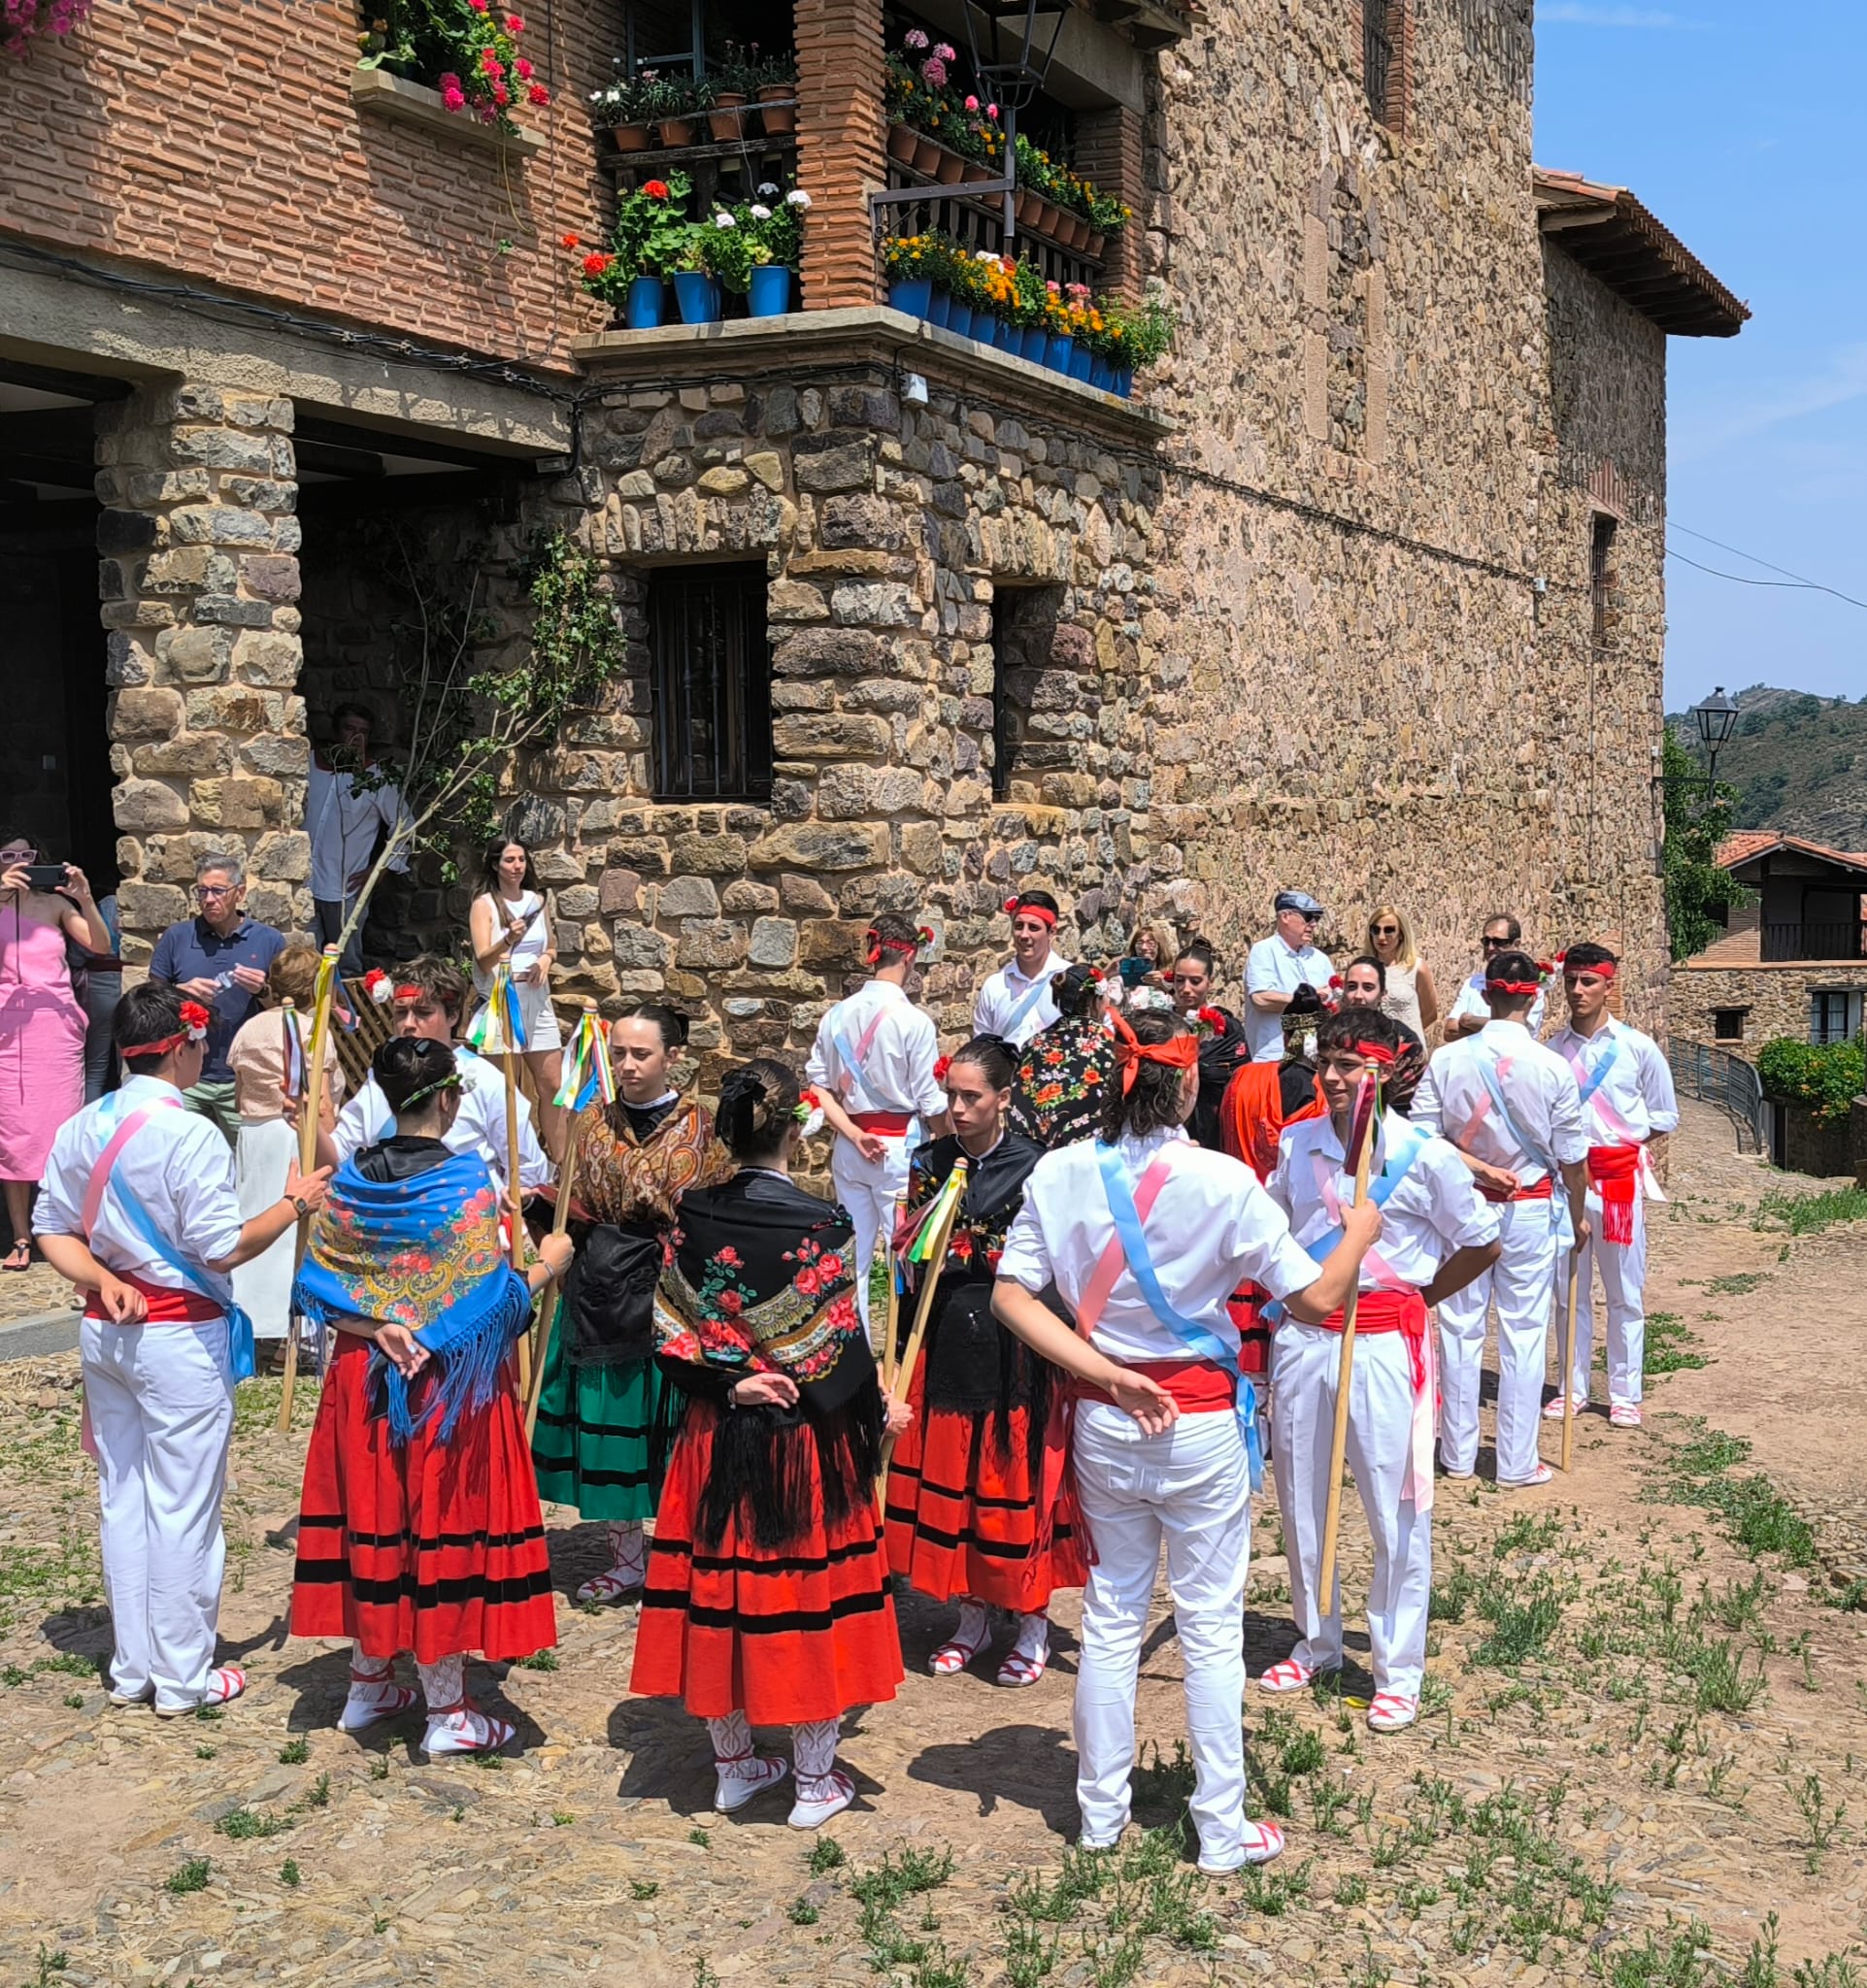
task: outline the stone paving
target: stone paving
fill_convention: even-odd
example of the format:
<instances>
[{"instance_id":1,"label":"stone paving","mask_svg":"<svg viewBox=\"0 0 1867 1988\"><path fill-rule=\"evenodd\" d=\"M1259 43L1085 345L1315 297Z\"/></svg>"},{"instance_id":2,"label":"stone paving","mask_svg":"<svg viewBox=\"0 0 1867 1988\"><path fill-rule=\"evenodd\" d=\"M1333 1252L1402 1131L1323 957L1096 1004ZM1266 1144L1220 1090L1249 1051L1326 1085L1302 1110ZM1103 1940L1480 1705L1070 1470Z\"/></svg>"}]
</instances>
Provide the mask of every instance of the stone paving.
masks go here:
<instances>
[{"instance_id":1,"label":"stone paving","mask_svg":"<svg viewBox=\"0 0 1867 1988\"><path fill-rule=\"evenodd\" d=\"M1861 1324L1860 1242L1752 1229L1750 1208L1772 1178L1730 1159L1723 1121L1696 1111L1675 1146L1673 1206L1655 1221L1655 1282L1714 1365L1658 1379L1647 1431L1612 1438L1599 1414L1579 1424L1575 1475L1541 1494L1498 1495L1488 1482L1441 1488L1428 1713L1410 1734L1375 1739L1350 1702L1247 1698L1256 1809L1284 1816L1290 1850L1264 1874L1207 1883L1166 1835L1135 1833L1113 1858L1072 1856L1074 1600L1060 1603L1056 1662L1028 1693L924 1672L947 1616L910 1596L900 1608L909 1677L897 1702L851 1717L842 1750L861 1797L819 1839L787 1830L777 1795L729 1822L711 1815L712 1776L698 1728L672 1706L626 1696L634 1607L578 1610L568 1596L601 1559L597 1532L553 1512L561 1646L530 1666L475 1666L475 1693L518 1723L522 1750L494 1764L422 1764L416 1720L353 1740L332 1729L345 1682L344 1653L283 1635L307 1399L289 1438L273 1433L277 1382L242 1390L222 1635L253 1687L220 1717L169 1724L106 1708L94 1663L109 1641L98 1601L93 1479L78 1448L74 1359L0 1368L0 1983L474 1981L498 1969L542 1981L627 1969L644 1988L735 1980L894 1982L913 1988L1207 1982L1458 1988L1601 1980L1616 1988L1843 1988L1867 1976L1867 1623L1827 1564L1851 1550L1846 1529L1817 1523L1817 1553L1741 1553L1713 1510L1661 1500L1698 1418L1755 1440L1739 1473L1764 1473L1819 1520L1823 1484L1857 1484L1857 1378L1841 1371L1846 1333ZM1184 1800L1177 1649L1163 1594L1144 1663L1140 1823L1171 1827ZM1246 1629L1251 1673L1285 1653L1291 1636L1275 1509L1260 1512ZM1804 1347L1820 1333L1818 1363L1841 1395L1790 1425L1754 1379L1759 1342ZM1744 1306L1705 1290L1720 1263L1763 1251L1769 1267ZM1356 1596L1367 1572L1362 1527L1350 1517L1345 1585ZM1365 1640L1351 1621L1346 1693L1366 1696Z\"/></svg>"}]
</instances>

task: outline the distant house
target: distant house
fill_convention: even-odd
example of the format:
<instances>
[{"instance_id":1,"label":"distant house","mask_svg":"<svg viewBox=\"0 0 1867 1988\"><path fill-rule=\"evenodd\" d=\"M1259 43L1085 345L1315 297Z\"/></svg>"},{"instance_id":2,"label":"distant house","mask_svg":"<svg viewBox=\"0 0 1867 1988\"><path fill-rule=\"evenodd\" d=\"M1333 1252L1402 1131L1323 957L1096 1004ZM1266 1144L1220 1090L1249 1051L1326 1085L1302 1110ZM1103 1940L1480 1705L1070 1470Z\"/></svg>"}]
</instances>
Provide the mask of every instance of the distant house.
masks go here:
<instances>
[{"instance_id":1,"label":"distant house","mask_svg":"<svg viewBox=\"0 0 1867 1988\"><path fill-rule=\"evenodd\" d=\"M1757 894L1750 906L1732 912L1727 935L1674 968L1668 1019L1674 1035L1717 1044L1751 1061L1761 1044L1782 1036L1820 1044L1849 1040L1861 1030L1867 991L1867 853L1843 851L1772 830L1746 830L1728 837L1716 853L1718 865Z\"/></svg>"}]
</instances>

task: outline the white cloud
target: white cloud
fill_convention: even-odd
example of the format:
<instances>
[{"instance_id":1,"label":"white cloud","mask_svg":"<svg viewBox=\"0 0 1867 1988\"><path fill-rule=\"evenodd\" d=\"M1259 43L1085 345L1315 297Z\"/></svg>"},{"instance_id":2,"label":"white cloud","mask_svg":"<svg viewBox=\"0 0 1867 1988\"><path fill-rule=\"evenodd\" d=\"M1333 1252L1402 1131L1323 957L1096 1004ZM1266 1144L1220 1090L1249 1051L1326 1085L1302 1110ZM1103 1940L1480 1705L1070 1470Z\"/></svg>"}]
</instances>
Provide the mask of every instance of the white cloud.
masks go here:
<instances>
[{"instance_id":1,"label":"white cloud","mask_svg":"<svg viewBox=\"0 0 1867 1988\"><path fill-rule=\"evenodd\" d=\"M1553 0L1553 4L1539 6L1536 17L1538 25L1556 23L1621 29L1690 29L1704 25L1668 11L1630 6L1584 4L1584 0Z\"/></svg>"},{"instance_id":2,"label":"white cloud","mask_svg":"<svg viewBox=\"0 0 1867 1988\"><path fill-rule=\"evenodd\" d=\"M1747 403L1716 405L1702 420L1681 409L1674 416L1674 457L1681 461L1702 458L1732 442L1762 433L1780 425L1855 403L1867 396L1867 344L1839 348L1820 373Z\"/></svg>"}]
</instances>

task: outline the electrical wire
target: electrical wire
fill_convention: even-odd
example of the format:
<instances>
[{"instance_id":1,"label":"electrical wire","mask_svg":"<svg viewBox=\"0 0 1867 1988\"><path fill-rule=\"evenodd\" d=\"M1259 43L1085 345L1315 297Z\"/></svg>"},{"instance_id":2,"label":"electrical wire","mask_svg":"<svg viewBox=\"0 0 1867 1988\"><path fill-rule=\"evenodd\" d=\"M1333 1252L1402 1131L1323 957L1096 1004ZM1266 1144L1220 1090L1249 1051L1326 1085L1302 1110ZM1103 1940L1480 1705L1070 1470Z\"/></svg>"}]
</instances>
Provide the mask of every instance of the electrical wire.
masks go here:
<instances>
[{"instance_id":1,"label":"electrical wire","mask_svg":"<svg viewBox=\"0 0 1867 1988\"><path fill-rule=\"evenodd\" d=\"M1767 580L1732 574L1703 564L1668 546L1667 555L1709 575L1742 584L1823 592L1850 605L1867 610L1867 603L1825 583L1811 580L1675 521L1670 527L1784 577L1777 580Z\"/></svg>"}]
</instances>

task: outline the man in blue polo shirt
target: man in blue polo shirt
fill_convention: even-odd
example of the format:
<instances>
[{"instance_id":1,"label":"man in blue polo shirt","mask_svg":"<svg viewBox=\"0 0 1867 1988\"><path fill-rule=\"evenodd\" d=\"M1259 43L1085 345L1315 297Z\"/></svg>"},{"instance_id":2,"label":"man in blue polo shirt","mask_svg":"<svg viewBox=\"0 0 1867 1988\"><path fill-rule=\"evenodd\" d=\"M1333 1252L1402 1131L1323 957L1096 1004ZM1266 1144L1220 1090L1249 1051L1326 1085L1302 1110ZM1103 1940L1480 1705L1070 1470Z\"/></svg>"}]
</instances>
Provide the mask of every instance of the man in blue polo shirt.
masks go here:
<instances>
[{"instance_id":1,"label":"man in blue polo shirt","mask_svg":"<svg viewBox=\"0 0 1867 1988\"><path fill-rule=\"evenodd\" d=\"M150 966L150 979L175 985L185 996L208 1007L212 1015L200 1082L182 1093L188 1108L214 1121L232 1144L236 1140L239 1122L228 1047L237 1029L254 1011L271 962L286 945L283 933L245 916L246 873L238 854L209 854L197 863L195 894L199 914L170 927L156 941Z\"/></svg>"}]
</instances>

